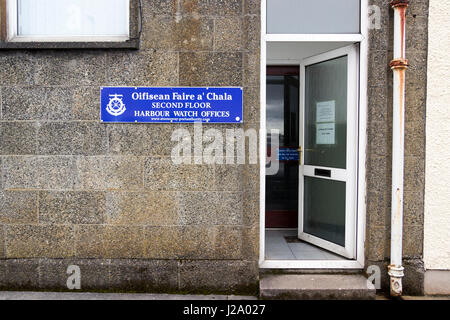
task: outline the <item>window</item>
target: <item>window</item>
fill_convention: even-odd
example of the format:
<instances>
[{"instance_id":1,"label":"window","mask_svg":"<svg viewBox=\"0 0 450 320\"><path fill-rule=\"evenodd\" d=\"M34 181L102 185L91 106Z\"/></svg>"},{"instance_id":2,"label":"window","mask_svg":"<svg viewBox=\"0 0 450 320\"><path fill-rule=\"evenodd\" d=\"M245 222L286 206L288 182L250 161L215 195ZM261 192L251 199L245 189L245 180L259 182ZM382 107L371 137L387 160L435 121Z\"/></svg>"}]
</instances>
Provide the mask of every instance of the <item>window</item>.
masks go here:
<instances>
[{"instance_id":1,"label":"window","mask_svg":"<svg viewBox=\"0 0 450 320\"><path fill-rule=\"evenodd\" d=\"M7 16L7 34L6 41L11 42L121 42L129 40L130 10L130 0L11 0L6 0Z\"/></svg>"},{"instance_id":2,"label":"window","mask_svg":"<svg viewBox=\"0 0 450 320\"><path fill-rule=\"evenodd\" d=\"M310 0L267 0L267 33L272 34L343 34L347 33L354 34L360 33L360 0L322 0L318 1Z\"/></svg>"}]
</instances>

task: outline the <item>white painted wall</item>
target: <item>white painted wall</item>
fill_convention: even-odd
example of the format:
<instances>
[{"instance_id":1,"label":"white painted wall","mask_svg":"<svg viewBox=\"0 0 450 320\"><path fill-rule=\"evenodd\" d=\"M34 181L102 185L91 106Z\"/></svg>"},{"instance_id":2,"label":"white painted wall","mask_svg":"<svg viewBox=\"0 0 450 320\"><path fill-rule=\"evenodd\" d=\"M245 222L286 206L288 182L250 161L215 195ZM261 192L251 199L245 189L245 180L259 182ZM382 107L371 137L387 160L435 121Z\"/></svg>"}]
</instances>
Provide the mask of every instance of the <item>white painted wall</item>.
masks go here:
<instances>
[{"instance_id":1,"label":"white painted wall","mask_svg":"<svg viewBox=\"0 0 450 320\"><path fill-rule=\"evenodd\" d=\"M449 270L450 266L450 132L450 7L450 1L430 0L429 33L428 75L426 126L426 174L425 201L424 260L426 269Z\"/></svg>"}]
</instances>

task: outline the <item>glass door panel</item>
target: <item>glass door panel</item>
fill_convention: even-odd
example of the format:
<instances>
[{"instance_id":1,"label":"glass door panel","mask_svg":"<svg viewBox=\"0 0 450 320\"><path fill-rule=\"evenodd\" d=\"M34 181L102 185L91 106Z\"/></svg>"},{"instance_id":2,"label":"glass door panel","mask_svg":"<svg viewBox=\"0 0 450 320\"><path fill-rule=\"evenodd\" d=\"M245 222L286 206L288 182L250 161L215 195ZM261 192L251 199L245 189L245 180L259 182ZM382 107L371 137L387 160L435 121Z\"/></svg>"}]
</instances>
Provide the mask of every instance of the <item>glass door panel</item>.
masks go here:
<instances>
[{"instance_id":1,"label":"glass door panel","mask_svg":"<svg viewBox=\"0 0 450 320\"><path fill-rule=\"evenodd\" d=\"M305 67L305 127L305 164L319 166L339 168L346 169L347 105L347 56L337 58Z\"/></svg>"}]
</instances>

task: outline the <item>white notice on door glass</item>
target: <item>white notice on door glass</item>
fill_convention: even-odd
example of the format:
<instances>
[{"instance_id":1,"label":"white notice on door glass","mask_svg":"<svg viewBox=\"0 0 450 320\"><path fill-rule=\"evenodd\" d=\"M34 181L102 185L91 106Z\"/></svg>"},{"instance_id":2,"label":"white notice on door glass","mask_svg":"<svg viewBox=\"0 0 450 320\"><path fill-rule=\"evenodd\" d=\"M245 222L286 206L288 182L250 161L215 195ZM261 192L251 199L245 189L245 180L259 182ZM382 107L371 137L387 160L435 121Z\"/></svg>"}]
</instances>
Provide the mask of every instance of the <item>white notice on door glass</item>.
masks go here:
<instances>
[{"instance_id":1,"label":"white notice on door glass","mask_svg":"<svg viewBox=\"0 0 450 320\"><path fill-rule=\"evenodd\" d=\"M335 102L334 100L332 101L319 102L315 105L317 105L316 110L316 121L317 123L330 122L335 122Z\"/></svg>"},{"instance_id":2,"label":"white notice on door glass","mask_svg":"<svg viewBox=\"0 0 450 320\"><path fill-rule=\"evenodd\" d=\"M334 144L335 144L335 123L318 123L320 124L316 124L316 144L320 145L329 144L327 145Z\"/></svg>"}]
</instances>

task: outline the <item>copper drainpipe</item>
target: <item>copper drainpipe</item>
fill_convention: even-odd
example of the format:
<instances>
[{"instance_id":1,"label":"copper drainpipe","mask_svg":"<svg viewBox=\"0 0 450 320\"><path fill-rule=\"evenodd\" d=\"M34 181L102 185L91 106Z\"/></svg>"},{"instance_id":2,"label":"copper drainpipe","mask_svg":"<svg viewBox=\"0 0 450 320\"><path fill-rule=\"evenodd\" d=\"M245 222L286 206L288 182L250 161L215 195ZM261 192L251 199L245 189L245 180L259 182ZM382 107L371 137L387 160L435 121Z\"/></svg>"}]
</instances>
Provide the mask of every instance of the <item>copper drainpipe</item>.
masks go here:
<instances>
[{"instance_id":1,"label":"copper drainpipe","mask_svg":"<svg viewBox=\"0 0 450 320\"><path fill-rule=\"evenodd\" d=\"M405 121L405 79L408 62L405 56L405 51L406 43L405 39L406 21L406 10L410 0L393 0L390 4L394 11L394 54L390 66L393 71L393 136L392 159L392 192L391 215L391 237L390 264L388 268L388 273L390 277L390 292L392 296L402 296L402 279L404 275L404 269L402 265L402 243L403 221L403 192L404 170L404 143Z\"/></svg>"}]
</instances>

